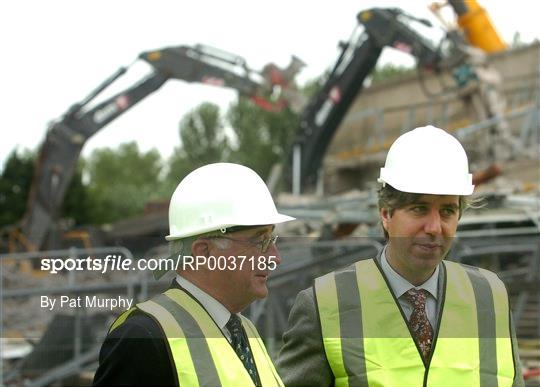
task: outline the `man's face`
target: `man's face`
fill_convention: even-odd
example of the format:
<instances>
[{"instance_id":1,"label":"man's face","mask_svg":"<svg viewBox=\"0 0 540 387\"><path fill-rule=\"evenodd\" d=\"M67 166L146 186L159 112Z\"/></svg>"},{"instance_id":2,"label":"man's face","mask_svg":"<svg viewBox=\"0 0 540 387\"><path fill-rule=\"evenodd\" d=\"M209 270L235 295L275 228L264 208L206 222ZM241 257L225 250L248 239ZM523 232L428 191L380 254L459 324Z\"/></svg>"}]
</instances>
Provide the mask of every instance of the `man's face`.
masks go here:
<instances>
[{"instance_id":1,"label":"man's face","mask_svg":"<svg viewBox=\"0 0 540 387\"><path fill-rule=\"evenodd\" d=\"M267 282L268 277L272 270L281 263L281 258L278 250L274 243L270 243L266 252L261 253L261 242L266 239L271 237L274 225L267 225L241 231L224 235L224 238L227 242L227 247L223 248L213 248L211 254L216 256L237 257L235 270L225 270L218 274L219 278L214 276L226 290L227 296L231 301L243 306L242 309L248 305L256 299L260 299L266 297L268 293Z\"/></svg>"},{"instance_id":2,"label":"man's face","mask_svg":"<svg viewBox=\"0 0 540 387\"><path fill-rule=\"evenodd\" d=\"M411 282L423 279L427 280L437 266L449 251L455 234L459 217L459 197L452 195L422 195L416 202L399 209L395 209L392 214L385 208L381 209L380 213L383 226L389 235L389 251L388 258L393 268Z\"/></svg>"}]
</instances>

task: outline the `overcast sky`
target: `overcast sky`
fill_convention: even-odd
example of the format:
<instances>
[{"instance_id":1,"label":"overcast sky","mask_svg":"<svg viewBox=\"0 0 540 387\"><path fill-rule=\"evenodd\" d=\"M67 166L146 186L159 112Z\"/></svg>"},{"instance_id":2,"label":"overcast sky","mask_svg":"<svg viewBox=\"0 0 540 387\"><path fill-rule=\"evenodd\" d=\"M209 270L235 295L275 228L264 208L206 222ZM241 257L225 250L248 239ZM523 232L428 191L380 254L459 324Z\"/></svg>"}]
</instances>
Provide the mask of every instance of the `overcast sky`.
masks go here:
<instances>
[{"instance_id":1,"label":"overcast sky","mask_svg":"<svg viewBox=\"0 0 540 387\"><path fill-rule=\"evenodd\" d=\"M33 1L1 1L0 10L0 33L2 45L2 70L0 74L0 94L2 110L2 140L0 144L0 169L8 153L15 148L35 148L43 139L48 122L60 116L74 103L81 100L94 88L117 69L134 61L140 52L168 46L203 43L243 56L251 68L259 70L269 61L285 67L294 53L308 64L299 77L300 84L320 74L336 60L338 41L348 39L356 24L356 14L361 10L372 7L399 7L416 16L430 19L439 26L427 9L428 1L421 0L397 1L369 1L365 0L319 1L292 0L254 1L227 0L169 1L99 0L89 1L61 0ZM96 134L86 144L82 155L88 155L95 147L114 146L120 143L135 140L144 151L154 147L167 157L178 142L178 122L184 114L204 101L216 103L225 109L237 94L231 90L170 80L160 89ZM510 42L515 31L519 31L523 41L530 42L540 35L537 19L539 5L529 0L500 1L494 0L480 0L505 40ZM137 62L115 90L132 85L148 72L148 66ZM387 49L382 61L395 61L405 64L413 63L404 53L393 53Z\"/></svg>"}]
</instances>

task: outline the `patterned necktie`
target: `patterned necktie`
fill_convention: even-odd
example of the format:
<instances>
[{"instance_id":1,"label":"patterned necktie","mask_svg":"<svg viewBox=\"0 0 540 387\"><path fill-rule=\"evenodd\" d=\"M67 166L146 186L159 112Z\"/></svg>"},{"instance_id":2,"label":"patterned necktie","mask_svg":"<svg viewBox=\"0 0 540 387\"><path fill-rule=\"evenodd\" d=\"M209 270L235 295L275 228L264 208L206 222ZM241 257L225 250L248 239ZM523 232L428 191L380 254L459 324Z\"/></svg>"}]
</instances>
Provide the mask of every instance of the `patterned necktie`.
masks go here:
<instances>
[{"instance_id":1,"label":"patterned necktie","mask_svg":"<svg viewBox=\"0 0 540 387\"><path fill-rule=\"evenodd\" d=\"M233 348L245 367L256 386L261 386L256 367L254 363L253 357L243 330L240 318L236 314L232 314L226 326L231 334L231 343Z\"/></svg>"},{"instance_id":2,"label":"patterned necktie","mask_svg":"<svg viewBox=\"0 0 540 387\"><path fill-rule=\"evenodd\" d=\"M428 359L430 353L433 337L433 330L427 316L426 309L426 299L427 291L423 289L417 290L413 288L405 293L405 297L412 306L413 310L409 320L410 327L421 349L424 359Z\"/></svg>"}]
</instances>

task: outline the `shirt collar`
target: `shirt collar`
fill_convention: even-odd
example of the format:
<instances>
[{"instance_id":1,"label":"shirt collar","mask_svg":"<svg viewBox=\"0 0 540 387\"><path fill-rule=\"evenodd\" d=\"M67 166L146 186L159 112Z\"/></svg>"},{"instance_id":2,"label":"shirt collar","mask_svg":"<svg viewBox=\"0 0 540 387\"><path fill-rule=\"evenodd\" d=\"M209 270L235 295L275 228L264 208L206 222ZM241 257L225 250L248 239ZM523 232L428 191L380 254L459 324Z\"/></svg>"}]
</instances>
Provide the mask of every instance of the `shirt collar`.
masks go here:
<instances>
[{"instance_id":1,"label":"shirt collar","mask_svg":"<svg viewBox=\"0 0 540 387\"><path fill-rule=\"evenodd\" d=\"M185 289L197 299L206 310L222 331L230 318L231 314L221 303L188 280L177 274L176 279L179 285Z\"/></svg>"},{"instance_id":2,"label":"shirt collar","mask_svg":"<svg viewBox=\"0 0 540 387\"><path fill-rule=\"evenodd\" d=\"M386 255L387 247L386 245L381 256L381 265L384 273L388 280L396 298L400 298L405 293L412 288L419 289L424 289L430 293L437 300L437 295L439 271L439 264L430 278L422 284L418 286L415 286L408 281L393 269L388 262Z\"/></svg>"}]
</instances>

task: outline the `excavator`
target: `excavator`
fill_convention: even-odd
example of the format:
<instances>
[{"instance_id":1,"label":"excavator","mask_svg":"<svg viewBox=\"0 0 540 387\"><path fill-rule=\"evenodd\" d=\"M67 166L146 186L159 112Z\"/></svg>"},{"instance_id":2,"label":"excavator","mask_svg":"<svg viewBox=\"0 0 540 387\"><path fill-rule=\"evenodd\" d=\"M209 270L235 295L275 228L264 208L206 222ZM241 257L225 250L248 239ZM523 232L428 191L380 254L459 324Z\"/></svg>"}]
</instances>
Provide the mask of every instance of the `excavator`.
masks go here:
<instances>
[{"instance_id":1,"label":"excavator","mask_svg":"<svg viewBox=\"0 0 540 387\"><path fill-rule=\"evenodd\" d=\"M471 61L470 42L487 47L492 50L505 48L494 43L495 38L482 40L477 35L486 36L478 26L480 22L484 27L490 21L476 2L449 1L461 19L461 25L467 30L466 34L456 30L450 30L445 41L449 43L450 49L442 49L449 46L441 43L437 46L420 34L411 25L414 21L428 27L432 26L429 21L412 16L397 8L375 8L362 11L357 15L357 22L364 28L361 33L354 32L349 42L340 44L340 52L337 60L321 89L311 100L302 113L300 121L289 157L289 164L284 176L295 194L312 189L315 185L322 160L339 126L352 103L364 87L364 83L375 67L383 49L387 47L392 47L411 55L416 59L419 72L426 71L442 72L460 67L466 71L454 72L456 84L456 88L463 86L473 79L482 81L479 66L473 65L478 62ZM502 113L501 95L495 87L488 87L490 93L485 100L485 110L488 118ZM507 127L502 126L494 129L511 143ZM487 34L497 34L490 23ZM479 21L471 16L471 12L483 19ZM449 91L441 90L439 95ZM472 12L466 7L474 7Z\"/></svg>"},{"instance_id":2,"label":"excavator","mask_svg":"<svg viewBox=\"0 0 540 387\"><path fill-rule=\"evenodd\" d=\"M478 48L487 53L494 53L506 50L508 46L499 35L485 9L475 0L448 0L447 2L437 3L433 3L428 7L445 27L448 32L457 28L442 17L440 10L447 5L451 7L457 17L457 23L458 27L463 33L467 42L472 46Z\"/></svg>"},{"instance_id":3,"label":"excavator","mask_svg":"<svg viewBox=\"0 0 540 387\"><path fill-rule=\"evenodd\" d=\"M250 69L242 57L211 47L202 45L190 46L184 45L140 53L138 58L148 63L153 71L138 83L92 107L88 107L89 103L119 78L128 71L128 67L122 67L102 83L83 100L70 107L68 111L49 127L35 164L35 170L27 205L27 209L19 228L9 229L9 251L22 250L33 251L54 247L58 244L58 235L56 228L60 208L72 177L82 148L89 138L150 94L157 90L170 79L214 85L235 89L242 95L247 97L264 110L277 111L294 102L297 93L294 84L294 77L304 65L301 60L293 56L288 67L283 70L270 62L260 73ZM274 89L287 92L277 96Z\"/></svg>"},{"instance_id":4,"label":"excavator","mask_svg":"<svg viewBox=\"0 0 540 387\"><path fill-rule=\"evenodd\" d=\"M340 51L338 58L321 90L313 97L301 115L300 124L295 137L290 157L292 168L286 172L286 179L292 182L292 193L299 193L314 186L322 160L333 137L351 105L363 88L364 82L374 69L384 47L392 47L416 57L418 67L435 71L441 71L444 64L442 53L429 41L408 25L404 20L415 21L427 26L432 26L429 21L409 15L397 8L374 8L362 11L357 16L357 20L364 28L360 34L354 31L350 40L340 44Z\"/></svg>"},{"instance_id":5,"label":"excavator","mask_svg":"<svg viewBox=\"0 0 540 387\"><path fill-rule=\"evenodd\" d=\"M59 209L72 176L82 147L88 138L150 94L158 89L169 79L177 79L189 82L198 82L236 89L240 94L246 96L263 109L275 111L287 106L297 109L302 107L302 98L294 86L294 77L305 64L294 56L286 69L280 69L274 64L267 64L259 74L249 69L244 59L236 55L202 45L172 47L140 54L139 58L151 65L153 72L139 83L89 109L88 104L105 89L126 72L127 68L123 67L100 85L82 101L71 107L57 122L53 123L40 150L25 215L19 229L12 230L10 234L11 251L22 245L24 250L38 250L55 244L57 236L54 231ZM358 21L364 28L363 33L353 35L349 42L341 44L341 51L335 65L321 90L310 100L301 113L301 118L290 153L287 176L293 187L293 192L298 193L306 187L314 185L324 155L340 123L354 100L363 87L365 80L374 69L384 47L390 46L414 56L417 60L419 68L439 71L456 66L456 62L462 61L461 56L446 58L441 51L408 24L418 22L427 26L432 25L426 20L417 18L396 8L374 8L360 12L357 16ZM267 98L276 90L281 90L282 98L275 100ZM454 42L461 39L459 34L454 34Z\"/></svg>"},{"instance_id":6,"label":"excavator","mask_svg":"<svg viewBox=\"0 0 540 387\"><path fill-rule=\"evenodd\" d=\"M475 83L476 91L467 93L471 103L475 107L480 121L496 117L500 118L493 123L489 135L491 144L480 152L486 155L485 160L490 163L488 167L475 173L475 185L482 184L504 173L500 163L514 158L518 149L523 153L527 154L531 152L523 150L519 143L512 134L508 123L504 118L506 106L505 99L501 90L502 80L499 73L488 63L487 55L507 50L508 46L499 34L485 9L475 0L449 0L440 3L434 2L428 7L450 35L463 37L467 44L460 47L466 54L468 58L466 65L459 68L467 72L473 72L478 82ZM444 18L440 10L449 5L456 17L454 21L450 21Z\"/></svg>"}]
</instances>

